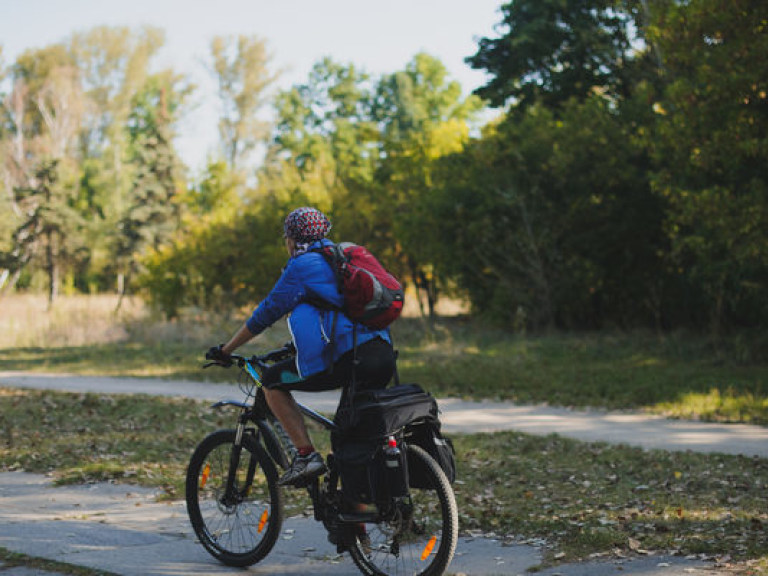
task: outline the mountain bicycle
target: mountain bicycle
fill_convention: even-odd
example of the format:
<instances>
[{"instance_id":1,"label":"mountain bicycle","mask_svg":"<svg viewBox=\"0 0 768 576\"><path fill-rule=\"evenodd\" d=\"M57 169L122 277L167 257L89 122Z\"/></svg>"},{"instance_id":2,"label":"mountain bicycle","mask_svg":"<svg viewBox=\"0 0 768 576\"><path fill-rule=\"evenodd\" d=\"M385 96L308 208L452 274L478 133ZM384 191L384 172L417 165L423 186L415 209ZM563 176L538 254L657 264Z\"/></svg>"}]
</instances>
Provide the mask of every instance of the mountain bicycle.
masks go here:
<instances>
[{"instance_id":1,"label":"mountain bicycle","mask_svg":"<svg viewBox=\"0 0 768 576\"><path fill-rule=\"evenodd\" d=\"M186 477L186 504L192 527L201 544L216 559L226 565L243 567L255 564L266 557L277 541L284 518L284 493L278 482L278 469L287 469L296 450L280 423L268 409L260 377L268 366L293 354L291 347L287 346L260 356L246 357L232 354L230 365L238 366L245 375L240 387L245 396L245 401L227 400L214 403L212 408L235 407L239 412L235 428L215 431L202 440L192 454ZM402 473L407 475L408 467L419 472L419 480L407 483L405 491L398 491L385 478L393 471L385 466L371 471L370 478L378 485L377 496L367 503L351 502L345 495L339 459L332 453L326 456L327 471L324 476L307 481L301 488L306 489L312 502L315 519L323 524L339 553L348 552L356 566L366 575L433 576L442 574L453 558L458 538L458 513L453 491L442 469L424 449L408 442L407 426L391 432L379 442L368 462L381 462L385 452L397 449L408 457L403 461ZM332 434L344 434L335 422L299 403L301 412ZM211 361L207 366L224 364Z\"/></svg>"}]
</instances>

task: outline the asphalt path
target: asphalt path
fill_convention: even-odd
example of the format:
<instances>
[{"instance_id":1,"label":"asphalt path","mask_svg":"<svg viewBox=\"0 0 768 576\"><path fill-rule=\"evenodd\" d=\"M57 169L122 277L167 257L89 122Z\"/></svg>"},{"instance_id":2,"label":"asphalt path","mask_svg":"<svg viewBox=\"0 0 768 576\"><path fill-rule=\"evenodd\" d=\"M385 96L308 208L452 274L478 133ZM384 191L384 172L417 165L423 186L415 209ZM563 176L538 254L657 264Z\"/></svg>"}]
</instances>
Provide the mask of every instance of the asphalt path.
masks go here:
<instances>
[{"instance_id":1,"label":"asphalt path","mask_svg":"<svg viewBox=\"0 0 768 576\"><path fill-rule=\"evenodd\" d=\"M218 565L194 540L183 502L158 503L151 489L106 483L60 487L53 486L50 477L19 472L0 473L0 548L129 576L205 576L244 572ZM556 434L587 441L601 441L668 450L688 450L768 457L768 429L762 427L678 421L643 414L596 411L579 411L543 406L519 406L507 403L469 402L456 399L439 399L444 427L447 434L517 430L533 434ZM189 382L9 372L0 372L0 387L12 387L112 394L143 394L186 397L209 401L243 398L237 386ZM348 555L337 555L334 547L327 543L322 526L310 519L296 516L286 521L281 537L272 553L261 563L246 570L247 574L281 576L302 574L359 575ZM483 576L523 574L540 563L543 542L511 540L499 534L463 534L448 573ZM620 573L653 576L688 576L695 574L722 576L732 573L718 567L713 558L667 556L650 554L625 558L610 556L538 571L544 576L605 576ZM336 393L297 394L298 400L322 412L334 412L338 398ZM43 573L27 568L3 566L0 561L0 576L39 576Z\"/></svg>"}]
</instances>

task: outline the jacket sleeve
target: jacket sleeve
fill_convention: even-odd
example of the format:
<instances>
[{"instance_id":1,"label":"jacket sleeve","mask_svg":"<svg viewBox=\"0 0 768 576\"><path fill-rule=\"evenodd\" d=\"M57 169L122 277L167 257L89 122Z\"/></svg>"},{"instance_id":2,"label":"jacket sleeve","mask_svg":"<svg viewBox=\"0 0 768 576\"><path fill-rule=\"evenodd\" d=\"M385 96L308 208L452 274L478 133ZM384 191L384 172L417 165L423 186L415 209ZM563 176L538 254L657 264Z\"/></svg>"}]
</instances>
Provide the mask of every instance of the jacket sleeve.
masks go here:
<instances>
[{"instance_id":1,"label":"jacket sleeve","mask_svg":"<svg viewBox=\"0 0 768 576\"><path fill-rule=\"evenodd\" d=\"M266 298L260 303L246 323L247 328L255 335L259 334L295 308L305 297L305 283L302 278L296 259L291 259L277 282Z\"/></svg>"}]
</instances>

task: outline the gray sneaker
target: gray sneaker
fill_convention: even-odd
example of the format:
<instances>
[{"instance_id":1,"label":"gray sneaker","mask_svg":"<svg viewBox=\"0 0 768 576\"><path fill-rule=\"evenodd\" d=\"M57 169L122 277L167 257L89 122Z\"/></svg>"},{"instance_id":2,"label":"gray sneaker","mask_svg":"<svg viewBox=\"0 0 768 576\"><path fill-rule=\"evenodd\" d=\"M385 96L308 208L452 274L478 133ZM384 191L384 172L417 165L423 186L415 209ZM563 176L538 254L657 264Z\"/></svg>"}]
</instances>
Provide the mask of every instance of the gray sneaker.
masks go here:
<instances>
[{"instance_id":1,"label":"gray sneaker","mask_svg":"<svg viewBox=\"0 0 768 576\"><path fill-rule=\"evenodd\" d=\"M312 479L325 473L327 469L322 457L318 452L314 452L306 456L296 456L288 469L279 480L278 484L282 486L292 485L294 486L299 485L304 481Z\"/></svg>"}]
</instances>

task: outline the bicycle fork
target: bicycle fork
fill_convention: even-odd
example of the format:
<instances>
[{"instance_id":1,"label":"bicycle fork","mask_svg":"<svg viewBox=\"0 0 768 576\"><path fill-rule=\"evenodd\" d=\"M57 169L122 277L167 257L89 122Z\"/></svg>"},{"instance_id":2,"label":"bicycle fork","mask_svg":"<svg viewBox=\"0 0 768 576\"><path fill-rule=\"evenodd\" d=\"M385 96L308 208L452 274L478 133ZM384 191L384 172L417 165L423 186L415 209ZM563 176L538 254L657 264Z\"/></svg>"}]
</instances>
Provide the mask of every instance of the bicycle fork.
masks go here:
<instances>
[{"instance_id":1,"label":"bicycle fork","mask_svg":"<svg viewBox=\"0 0 768 576\"><path fill-rule=\"evenodd\" d=\"M257 458L253 454L249 459L245 482L240 490L237 485L237 474L241 461L244 439L246 434L253 436L255 442L259 442L258 433L254 428L246 428L247 417L244 413L239 419L236 431L234 442L230 456L229 466L225 490L222 501L225 506L234 506L240 504L247 495L253 482L257 465Z\"/></svg>"}]
</instances>

